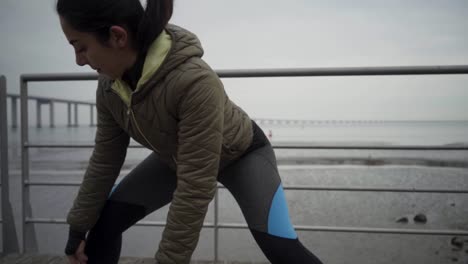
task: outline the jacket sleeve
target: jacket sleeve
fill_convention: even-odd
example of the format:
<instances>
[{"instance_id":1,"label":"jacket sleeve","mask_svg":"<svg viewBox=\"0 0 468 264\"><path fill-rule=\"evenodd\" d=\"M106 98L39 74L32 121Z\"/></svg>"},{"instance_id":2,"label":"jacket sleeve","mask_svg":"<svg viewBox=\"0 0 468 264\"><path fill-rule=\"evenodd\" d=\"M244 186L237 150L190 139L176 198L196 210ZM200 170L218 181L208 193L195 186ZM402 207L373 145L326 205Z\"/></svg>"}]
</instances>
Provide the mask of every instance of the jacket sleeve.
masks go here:
<instances>
[{"instance_id":1,"label":"jacket sleeve","mask_svg":"<svg viewBox=\"0 0 468 264\"><path fill-rule=\"evenodd\" d=\"M119 173L125 159L127 148L129 144L129 137L117 124L104 103L103 93L104 80L100 79L96 95L97 119L97 131L95 137L95 146L88 167L76 198L71 209L68 214L67 221L71 230L82 232L89 231L95 224Z\"/></svg>"},{"instance_id":2,"label":"jacket sleeve","mask_svg":"<svg viewBox=\"0 0 468 264\"><path fill-rule=\"evenodd\" d=\"M178 144L176 160L177 166L177 187L174 193L167 217L167 224L164 230L156 258L162 264L171 263L184 264L189 262L192 254L198 242L199 236L207 210L209 204L213 198L216 191L217 179L222 143L222 132L224 120L223 88L214 80L207 82L200 82L190 87L183 94L178 105Z\"/></svg>"}]
</instances>

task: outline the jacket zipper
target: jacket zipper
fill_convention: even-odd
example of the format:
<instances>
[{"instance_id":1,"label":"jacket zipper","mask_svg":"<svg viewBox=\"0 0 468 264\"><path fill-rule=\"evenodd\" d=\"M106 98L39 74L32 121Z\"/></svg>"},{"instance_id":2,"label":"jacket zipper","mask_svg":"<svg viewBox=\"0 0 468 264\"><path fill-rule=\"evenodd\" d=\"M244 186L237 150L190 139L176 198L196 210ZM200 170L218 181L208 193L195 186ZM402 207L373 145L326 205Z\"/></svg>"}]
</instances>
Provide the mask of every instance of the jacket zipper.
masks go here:
<instances>
[{"instance_id":1,"label":"jacket zipper","mask_svg":"<svg viewBox=\"0 0 468 264\"><path fill-rule=\"evenodd\" d=\"M143 137L148 144L153 148L153 150L159 154L161 153L150 143L150 142L145 136L141 130L140 129L137 122L132 108L130 106L127 111L127 115L128 114L132 113L131 114L133 118L134 123L136 127L139 132ZM175 155L171 155L171 157L175 164L177 165L177 162L174 156Z\"/></svg>"},{"instance_id":2,"label":"jacket zipper","mask_svg":"<svg viewBox=\"0 0 468 264\"><path fill-rule=\"evenodd\" d=\"M161 153L150 143L150 142L145 136L140 129L137 122L133 111L130 105L127 111L128 116L129 115L131 114L132 115L128 118L132 118L133 116L133 119L135 126L140 134L145 140L152 148L153 150L159 154Z\"/></svg>"},{"instance_id":3,"label":"jacket zipper","mask_svg":"<svg viewBox=\"0 0 468 264\"><path fill-rule=\"evenodd\" d=\"M156 153L160 154L160 151L155 148L145 136L142 132L138 125L137 121L132 108L131 107L131 98L130 100L130 104L127 109L127 114L128 118L127 125L127 131L129 128L129 124L131 121L131 120L133 116L134 123L137 129L140 134L151 147ZM118 93L112 89L110 89L112 92L119 96L120 99L125 102L122 98L119 93ZM172 156L171 156L175 164L177 164L177 162L173 154Z\"/></svg>"}]
</instances>

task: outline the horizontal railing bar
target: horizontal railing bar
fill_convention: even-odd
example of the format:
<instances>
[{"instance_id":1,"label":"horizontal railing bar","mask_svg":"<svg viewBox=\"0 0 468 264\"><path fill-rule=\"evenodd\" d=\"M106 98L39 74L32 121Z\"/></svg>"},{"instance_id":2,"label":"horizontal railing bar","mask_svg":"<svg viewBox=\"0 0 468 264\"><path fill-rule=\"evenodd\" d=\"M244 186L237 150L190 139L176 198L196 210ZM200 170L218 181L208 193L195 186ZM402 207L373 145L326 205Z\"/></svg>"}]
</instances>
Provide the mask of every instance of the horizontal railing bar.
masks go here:
<instances>
[{"instance_id":1,"label":"horizontal railing bar","mask_svg":"<svg viewBox=\"0 0 468 264\"><path fill-rule=\"evenodd\" d=\"M33 100L48 101L52 101L55 103L67 103L85 105L96 105L96 103L94 102L81 101L64 99L54 98L47 97L31 96L27 96L28 100ZM8 94L7 93L7 97L15 98L20 99L20 95Z\"/></svg>"},{"instance_id":2,"label":"horizontal railing bar","mask_svg":"<svg viewBox=\"0 0 468 264\"><path fill-rule=\"evenodd\" d=\"M91 73L61 73L39 74L24 74L20 76L21 80L25 82L40 82L44 81L48 82L55 81L93 81L98 80L99 75L97 73L93 73L89 72Z\"/></svg>"},{"instance_id":3,"label":"horizontal railing bar","mask_svg":"<svg viewBox=\"0 0 468 264\"><path fill-rule=\"evenodd\" d=\"M50 218L26 218L26 223L46 224L67 224L66 220L64 219ZM159 221L141 221L134 225L139 226L165 226L167 222ZM214 227L214 225L212 224L205 224L202 226L207 227Z\"/></svg>"},{"instance_id":4,"label":"horizontal railing bar","mask_svg":"<svg viewBox=\"0 0 468 264\"><path fill-rule=\"evenodd\" d=\"M429 235L433 235L464 236L468 235L468 230L431 230L409 229L400 229L378 228L367 228L345 227L338 227L316 226L294 226L295 231L312 231L335 232L360 233L367 233L390 234L410 234ZM245 224L218 224L219 228L232 229L245 229L249 227Z\"/></svg>"},{"instance_id":5,"label":"horizontal railing bar","mask_svg":"<svg viewBox=\"0 0 468 264\"><path fill-rule=\"evenodd\" d=\"M47 218L26 218L26 223L45 224L67 224L66 220L65 219ZM134 225L137 226L160 226L162 227L166 225L166 222L145 221L141 221ZM205 227L214 227L214 225L210 224L206 225L203 226Z\"/></svg>"},{"instance_id":6,"label":"horizontal railing bar","mask_svg":"<svg viewBox=\"0 0 468 264\"><path fill-rule=\"evenodd\" d=\"M272 148L279 149L324 149L347 150L438 150L436 151L443 150L468 150L468 146L402 146L345 146L325 146L327 145L321 146L320 145L314 146L310 146L304 145L306 146L286 145L277 145Z\"/></svg>"},{"instance_id":7,"label":"horizontal railing bar","mask_svg":"<svg viewBox=\"0 0 468 264\"><path fill-rule=\"evenodd\" d=\"M342 146L320 145L308 145L304 146L288 145L274 145L273 148L276 149L324 149L347 150L432 150L436 151L445 150L468 150L468 146L402 146ZM94 148L95 144L86 144L82 145L70 144L25 144L24 147L27 148ZM129 148L144 148L143 146L139 145L130 145Z\"/></svg>"},{"instance_id":8,"label":"horizontal railing bar","mask_svg":"<svg viewBox=\"0 0 468 264\"><path fill-rule=\"evenodd\" d=\"M402 66L380 67L352 67L320 68L301 68L279 69L249 69L215 70L219 77L224 78L240 78L263 77L303 77L326 76L352 76L393 75L425 75L448 74L468 74L468 65L445 65L443 66ZM98 80L98 74L94 73L55 73L53 74L25 74L21 75L21 80L27 82L56 81L71 81L94 80Z\"/></svg>"},{"instance_id":9,"label":"horizontal railing bar","mask_svg":"<svg viewBox=\"0 0 468 264\"><path fill-rule=\"evenodd\" d=\"M468 190L441 189L425 189L403 188L377 188L355 187L339 187L305 186L286 186L288 185L282 187L285 190L310 191L334 191L357 192L385 192L408 193L439 193L462 194L468 194ZM79 186L82 184L79 182L60 182L38 181L24 181L25 186ZM218 188L222 189L226 189L226 187L222 185L218 185Z\"/></svg>"},{"instance_id":10,"label":"horizontal railing bar","mask_svg":"<svg viewBox=\"0 0 468 264\"><path fill-rule=\"evenodd\" d=\"M62 182L56 181L58 182L40 181L25 181L24 184L26 186L64 186L62 187L71 186L80 186L81 184L81 182L75 182L77 181L69 182Z\"/></svg>"},{"instance_id":11,"label":"horizontal railing bar","mask_svg":"<svg viewBox=\"0 0 468 264\"><path fill-rule=\"evenodd\" d=\"M67 222L65 219L49 218L34 218L26 217L25 221L26 223L43 224L67 224Z\"/></svg>"},{"instance_id":12,"label":"horizontal railing bar","mask_svg":"<svg viewBox=\"0 0 468 264\"><path fill-rule=\"evenodd\" d=\"M282 188L286 190L315 191L334 191L357 192L385 192L408 193L443 193L464 194L468 194L468 190L458 190L436 189L429 189L397 188L377 188L355 187L331 187L309 186L286 186Z\"/></svg>"},{"instance_id":13,"label":"horizontal railing bar","mask_svg":"<svg viewBox=\"0 0 468 264\"><path fill-rule=\"evenodd\" d=\"M406 66L384 67L350 67L328 68L315 68L269 69L256 69L234 70L220 70L216 71L219 77L223 78L227 78L278 77L309 77L332 76L372 76L379 75L383 76L390 75L424 75L447 74L468 74L468 65L448 65L446 66Z\"/></svg>"},{"instance_id":14,"label":"horizontal railing bar","mask_svg":"<svg viewBox=\"0 0 468 264\"><path fill-rule=\"evenodd\" d=\"M70 144L62 144L64 145L56 144L49 145L47 144L29 144L25 143L24 146L26 148L93 148L96 146L93 144L86 144L82 145ZM128 148L144 148L143 146L139 145L129 145Z\"/></svg>"},{"instance_id":15,"label":"horizontal railing bar","mask_svg":"<svg viewBox=\"0 0 468 264\"><path fill-rule=\"evenodd\" d=\"M426 235L436 235L459 236L468 236L468 230L433 230L411 229L402 229L380 228L371 228L349 227L318 226L306 226L302 225L300 226L294 226L295 231L310 231L333 232L362 233L391 234L403 234ZM48 224L67 224L66 219L40 218L27 218L25 223ZM229 229L248 229L247 224L241 224L225 223L223 224L218 224L218 228ZM142 221L135 224L135 226L155 226L164 227L167 223L160 221ZM205 223L202 227L209 228L215 228L214 224L210 223Z\"/></svg>"}]
</instances>

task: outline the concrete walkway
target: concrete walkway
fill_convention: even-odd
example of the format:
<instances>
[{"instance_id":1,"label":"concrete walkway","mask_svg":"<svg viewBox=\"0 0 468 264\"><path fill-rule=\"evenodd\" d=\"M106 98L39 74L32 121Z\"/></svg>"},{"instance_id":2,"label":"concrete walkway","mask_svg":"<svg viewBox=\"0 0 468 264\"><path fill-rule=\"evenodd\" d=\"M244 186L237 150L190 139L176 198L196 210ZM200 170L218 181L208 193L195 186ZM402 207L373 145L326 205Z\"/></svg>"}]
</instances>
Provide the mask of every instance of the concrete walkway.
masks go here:
<instances>
[{"instance_id":1,"label":"concrete walkway","mask_svg":"<svg viewBox=\"0 0 468 264\"><path fill-rule=\"evenodd\" d=\"M69 264L65 256L42 255L26 254L11 254L6 256L0 257L0 263L3 264ZM142 258L122 257L118 264L155 264L154 260L150 258ZM255 263L250 262L226 262L222 261L217 264L254 264ZM191 264L211 264L215 262L209 261L192 261ZM257 264L265 264L267 263L262 263L254 262Z\"/></svg>"}]
</instances>

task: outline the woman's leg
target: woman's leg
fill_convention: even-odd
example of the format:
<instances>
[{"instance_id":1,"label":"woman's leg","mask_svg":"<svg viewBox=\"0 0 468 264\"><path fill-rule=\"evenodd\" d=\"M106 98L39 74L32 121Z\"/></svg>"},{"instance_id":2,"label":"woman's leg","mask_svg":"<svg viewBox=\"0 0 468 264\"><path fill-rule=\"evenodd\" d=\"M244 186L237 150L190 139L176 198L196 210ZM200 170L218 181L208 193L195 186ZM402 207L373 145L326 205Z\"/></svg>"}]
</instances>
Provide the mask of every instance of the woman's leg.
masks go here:
<instances>
[{"instance_id":1,"label":"woman's leg","mask_svg":"<svg viewBox=\"0 0 468 264\"><path fill-rule=\"evenodd\" d=\"M85 252L88 257L88 264L117 264L120 255L122 240L122 233L147 215L169 203L172 199L173 193L176 187L176 173L158 159L157 154L152 153L120 182L110 196L104 207L96 224L88 234Z\"/></svg>"},{"instance_id":2,"label":"woman's leg","mask_svg":"<svg viewBox=\"0 0 468 264\"><path fill-rule=\"evenodd\" d=\"M301 244L290 221L287 206L276 163L276 159L271 145L268 144L247 154L239 160L225 168L220 174L219 181L231 192L238 203L248 224L250 230L261 249L270 262L274 264L321 264L321 261Z\"/></svg>"}]
</instances>

